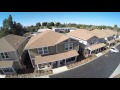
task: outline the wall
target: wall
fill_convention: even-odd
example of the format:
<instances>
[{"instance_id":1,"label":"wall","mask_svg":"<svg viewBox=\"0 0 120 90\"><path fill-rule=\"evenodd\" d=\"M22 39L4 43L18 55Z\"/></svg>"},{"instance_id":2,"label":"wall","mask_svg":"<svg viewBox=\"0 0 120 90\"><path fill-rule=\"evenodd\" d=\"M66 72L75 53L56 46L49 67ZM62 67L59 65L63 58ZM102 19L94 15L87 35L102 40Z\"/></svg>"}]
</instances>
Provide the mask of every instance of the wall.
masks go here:
<instances>
[{"instance_id":1,"label":"wall","mask_svg":"<svg viewBox=\"0 0 120 90\"><path fill-rule=\"evenodd\" d=\"M88 40L87 39L88 45L89 46L94 44L92 43L97 44L99 43L99 38L98 38L94 36L95 37L93 37Z\"/></svg>"},{"instance_id":2,"label":"wall","mask_svg":"<svg viewBox=\"0 0 120 90\"><path fill-rule=\"evenodd\" d=\"M17 58L15 52L16 51L10 51L12 52L8 52L9 58L11 59L2 59L1 54L0 56L0 60L17 60ZM2 52L1 51L1 53L2 53Z\"/></svg>"}]
</instances>

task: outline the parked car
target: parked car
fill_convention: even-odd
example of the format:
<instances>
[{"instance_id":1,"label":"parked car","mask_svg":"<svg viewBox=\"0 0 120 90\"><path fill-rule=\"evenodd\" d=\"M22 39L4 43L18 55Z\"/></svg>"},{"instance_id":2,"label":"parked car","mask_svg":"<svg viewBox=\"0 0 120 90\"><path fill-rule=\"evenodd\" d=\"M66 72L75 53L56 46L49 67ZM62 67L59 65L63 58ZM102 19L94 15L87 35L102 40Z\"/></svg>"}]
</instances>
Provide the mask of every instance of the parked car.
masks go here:
<instances>
[{"instance_id":1,"label":"parked car","mask_svg":"<svg viewBox=\"0 0 120 90\"><path fill-rule=\"evenodd\" d=\"M118 53L120 51L114 47L113 47L109 50L112 52Z\"/></svg>"}]
</instances>

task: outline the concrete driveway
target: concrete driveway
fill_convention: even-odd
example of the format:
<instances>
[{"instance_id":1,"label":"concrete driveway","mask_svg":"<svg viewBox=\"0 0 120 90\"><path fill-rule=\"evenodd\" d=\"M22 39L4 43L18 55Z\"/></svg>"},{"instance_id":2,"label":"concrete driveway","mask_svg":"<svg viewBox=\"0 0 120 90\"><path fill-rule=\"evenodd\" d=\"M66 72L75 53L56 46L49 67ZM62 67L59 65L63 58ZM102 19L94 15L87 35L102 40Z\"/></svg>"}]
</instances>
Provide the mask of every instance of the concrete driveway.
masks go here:
<instances>
[{"instance_id":1,"label":"concrete driveway","mask_svg":"<svg viewBox=\"0 0 120 90\"><path fill-rule=\"evenodd\" d=\"M120 53L114 53L108 52L108 53L104 55L89 63L74 69L58 74L54 75L51 75L50 78L109 78L111 75L115 70L119 64L120 62ZM120 45L116 47L118 48L119 52L120 50Z\"/></svg>"}]
</instances>

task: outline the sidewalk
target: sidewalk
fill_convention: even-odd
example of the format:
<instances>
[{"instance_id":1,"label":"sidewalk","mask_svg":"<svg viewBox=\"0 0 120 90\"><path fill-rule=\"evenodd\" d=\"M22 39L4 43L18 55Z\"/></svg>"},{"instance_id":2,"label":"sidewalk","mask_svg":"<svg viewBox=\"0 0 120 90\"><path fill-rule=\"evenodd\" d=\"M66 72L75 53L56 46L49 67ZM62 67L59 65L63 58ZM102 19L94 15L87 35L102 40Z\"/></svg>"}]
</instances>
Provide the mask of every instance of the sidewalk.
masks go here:
<instances>
[{"instance_id":1,"label":"sidewalk","mask_svg":"<svg viewBox=\"0 0 120 90\"><path fill-rule=\"evenodd\" d=\"M116 69L109 78L113 78L119 74L120 74L120 63Z\"/></svg>"}]
</instances>

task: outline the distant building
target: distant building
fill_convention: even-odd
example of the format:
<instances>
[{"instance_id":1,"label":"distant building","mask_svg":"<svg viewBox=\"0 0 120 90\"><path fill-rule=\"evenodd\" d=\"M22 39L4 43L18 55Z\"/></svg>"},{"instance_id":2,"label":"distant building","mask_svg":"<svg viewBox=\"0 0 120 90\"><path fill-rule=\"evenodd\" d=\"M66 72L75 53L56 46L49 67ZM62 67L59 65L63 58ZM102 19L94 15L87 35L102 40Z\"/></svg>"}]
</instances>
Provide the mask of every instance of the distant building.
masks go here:
<instances>
[{"instance_id":1,"label":"distant building","mask_svg":"<svg viewBox=\"0 0 120 90\"><path fill-rule=\"evenodd\" d=\"M57 28L53 27L52 30L53 31L61 33L66 33L76 30L76 28L70 27L63 27Z\"/></svg>"},{"instance_id":2,"label":"distant building","mask_svg":"<svg viewBox=\"0 0 120 90\"><path fill-rule=\"evenodd\" d=\"M45 28L43 29L38 29L37 33L40 33L48 30L52 30L51 29Z\"/></svg>"}]
</instances>

